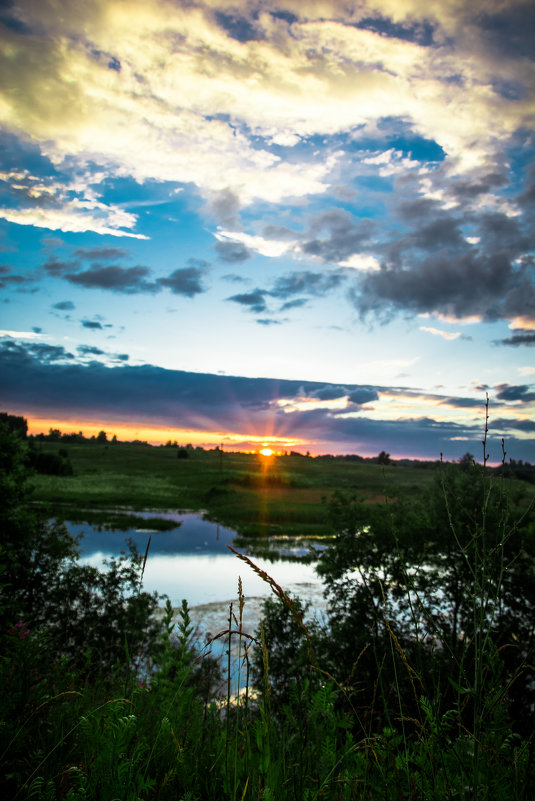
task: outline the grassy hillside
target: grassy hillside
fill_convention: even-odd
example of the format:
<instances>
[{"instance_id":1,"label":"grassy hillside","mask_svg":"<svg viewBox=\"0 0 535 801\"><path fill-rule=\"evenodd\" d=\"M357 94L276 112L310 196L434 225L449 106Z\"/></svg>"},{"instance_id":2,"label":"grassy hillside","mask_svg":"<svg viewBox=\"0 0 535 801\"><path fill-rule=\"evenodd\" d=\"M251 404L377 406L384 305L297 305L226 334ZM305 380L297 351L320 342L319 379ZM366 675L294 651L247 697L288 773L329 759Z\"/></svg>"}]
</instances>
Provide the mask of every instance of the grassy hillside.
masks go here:
<instances>
[{"instance_id":1,"label":"grassy hillside","mask_svg":"<svg viewBox=\"0 0 535 801\"><path fill-rule=\"evenodd\" d=\"M109 509L126 506L137 510L166 508L205 510L211 518L236 529L243 536L255 536L283 534L318 536L328 534L326 500L338 489L353 492L369 503L384 502L385 496L410 495L431 480L433 469L422 466L387 465L328 458L314 458L296 455L274 456L267 459L254 454L232 453L187 449L187 459L179 449L134 443L102 443L90 442L65 445L59 442L43 442L36 446L48 452L66 451L73 469L73 476L34 475L35 500L48 503L64 514L80 516L80 510Z\"/></svg>"},{"instance_id":2,"label":"grassy hillside","mask_svg":"<svg viewBox=\"0 0 535 801\"><path fill-rule=\"evenodd\" d=\"M156 447L141 443L106 443L88 442L65 445L59 442L43 442L36 446L52 453L66 452L73 469L73 475L34 475L35 500L50 504L53 510L74 518L81 516L88 520L90 510L111 510L116 508L203 510L208 516L248 537L285 535L296 536L326 536L329 532L326 501L338 490L350 491L369 504L384 503L386 498L411 497L431 481L435 471L433 465L393 463L385 466L370 462L295 455L273 456L267 459L254 454ZM515 481L513 489L533 498L535 487L522 481Z\"/></svg>"}]
</instances>

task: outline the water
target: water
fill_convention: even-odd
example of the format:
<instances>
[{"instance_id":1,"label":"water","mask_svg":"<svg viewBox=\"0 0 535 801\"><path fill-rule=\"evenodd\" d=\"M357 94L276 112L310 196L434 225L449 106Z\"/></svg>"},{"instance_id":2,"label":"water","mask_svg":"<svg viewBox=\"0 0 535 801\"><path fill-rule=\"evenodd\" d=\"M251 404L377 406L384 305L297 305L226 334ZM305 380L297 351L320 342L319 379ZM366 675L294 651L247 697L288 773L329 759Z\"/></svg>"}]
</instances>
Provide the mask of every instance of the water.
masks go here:
<instances>
[{"instance_id":1,"label":"water","mask_svg":"<svg viewBox=\"0 0 535 801\"><path fill-rule=\"evenodd\" d=\"M70 533L80 536L81 562L103 569L106 559L128 550L127 539L135 542L140 553L144 555L149 537L151 541L143 578L143 590L167 595L175 608L180 606L184 597L188 603L191 619L195 627L195 639L203 654L207 652L220 659L224 671L226 663L224 657L227 646L227 638L218 638L212 643L213 636L228 629L229 605L233 603L234 613L238 614L238 578L241 577L245 603L242 620L243 630L253 635L257 631L264 599L273 594L269 586L249 567L228 550L226 544L232 544L237 532L203 519L198 513L155 512L135 513L139 517L156 517L174 520L181 525L177 529L163 532L138 529L122 530L105 530L89 524L66 523ZM292 598L298 597L311 604L311 613L320 616L325 608L321 582L312 565L282 559L272 562L254 557L253 562L268 573ZM233 639L232 649L231 686L233 692L237 691L238 671L237 637ZM293 552L305 550L297 547Z\"/></svg>"},{"instance_id":2,"label":"water","mask_svg":"<svg viewBox=\"0 0 535 801\"><path fill-rule=\"evenodd\" d=\"M136 514L141 517L157 517L175 520L181 523L179 528L164 532L132 529L126 531L106 530L87 524L67 523L70 533L83 536L80 542L81 562L102 568L105 559L127 550L126 539L132 539L143 555L150 535L151 542L143 579L143 590L167 595L175 607L180 605L183 598L187 600L190 607L226 606L237 597L238 577L242 578L243 590L246 599L263 599L273 593L268 586L244 563L228 550L226 545L232 543L237 532L209 521L194 513L149 512ZM254 558L254 562L272 576L288 593L321 606L321 583L314 569L314 565L282 560L275 562Z\"/></svg>"}]
</instances>

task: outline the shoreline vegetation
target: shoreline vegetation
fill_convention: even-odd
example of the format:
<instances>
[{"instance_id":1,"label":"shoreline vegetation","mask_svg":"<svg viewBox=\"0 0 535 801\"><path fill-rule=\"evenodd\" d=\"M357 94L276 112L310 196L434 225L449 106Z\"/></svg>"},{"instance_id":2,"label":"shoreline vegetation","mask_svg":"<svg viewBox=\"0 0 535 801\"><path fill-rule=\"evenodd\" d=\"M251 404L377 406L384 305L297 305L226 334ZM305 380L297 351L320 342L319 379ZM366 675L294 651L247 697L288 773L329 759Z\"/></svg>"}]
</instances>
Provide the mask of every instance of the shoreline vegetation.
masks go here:
<instances>
[{"instance_id":1,"label":"shoreline vegetation","mask_svg":"<svg viewBox=\"0 0 535 801\"><path fill-rule=\"evenodd\" d=\"M535 795L535 522L530 465L503 464L500 471L465 457L458 464L410 465L288 455L264 461L256 455L199 452L178 457L178 447L154 448L141 443L29 441L14 418L0 420L0 640L0 775L6 801L117 801L447 801L527 801ZM141 591L147 553L112 559L105 572L77 562L76 543L61 523L50 519L50 509L175 508L201 509L245 537L270 538L282 533L328 536L317 565L326 589L327 619L315 620L299 598L291 598L276 579L276 563L269 574L238 552L244 573L254 571L272 591L257 629L249 632L241 579L224 628L205 643L196 642L187 599L177 611L163 598ZM223 658L213 656L223 642Z\"/></svg>"},{"instance_id":2,"label":"shoreline vegetation","mask_svg":"<svg viewBox=\"0 0 535 801\"><path fill-rule=\"evenodd\" d=\"M332 535L327 504L333 494L340 491L355 493L367 505L383 504L398 497L414 497L432 482L441 461L394 460L384 450L376 458L364 458L353 454L335 457L329 455L312 457L295 451L263 458L262 454L184 447L170 441L163 447L141 442L122 442L112 439L104 431L88 440L80 434L64 434L52 429L49 434L28 438L34 462L34 502L48 506L52 513L73 521L127 529L134 520L136 511L155 510L155 519L149 526L161 531L172 527L168 521L157 522L157 510L195 511L237 532L239 544L251 538L304 537L321 540ZM525 495L525 502L535 495L535 465L512 462L487 471L507 475L513 494ZM460 470L471 468L473 456L467 453L457 462Z\"/></svg>"}]
</instances>

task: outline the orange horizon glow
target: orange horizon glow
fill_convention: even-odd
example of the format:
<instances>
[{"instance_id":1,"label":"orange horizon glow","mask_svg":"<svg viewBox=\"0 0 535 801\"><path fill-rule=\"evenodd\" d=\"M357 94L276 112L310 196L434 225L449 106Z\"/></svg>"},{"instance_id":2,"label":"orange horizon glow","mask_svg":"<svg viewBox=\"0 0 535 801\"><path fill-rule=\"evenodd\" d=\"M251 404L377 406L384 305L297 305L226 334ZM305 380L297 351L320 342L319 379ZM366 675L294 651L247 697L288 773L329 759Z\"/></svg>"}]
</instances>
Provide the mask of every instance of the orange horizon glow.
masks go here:
<instances>
[{"instance_id":1,"label":"orange horizon glow","mask_svg":"<svg viewBox=\"0 0 535 801\"><path fill-rule=\"evenodd\" d=\"M82 433L84 437L97 436L100 431L105 431L109 440L115 435L119 441L141 440L152 445L163 445L170 441L182 444L191 444L196 447L212 448L219 447L233 449L245 452L258 452L258 445L264 446L265 456L274 454L275 450L266 446L265 437L237 432L203 431L162 426L148 426L132 425L122 422L117 424L108 420L95 421L79 420L74 421L54 418L44 418L36 417L19 412L28 421L28 435L48 434L50 429L58 429L63 434ZM302 439L286 437L273 438L272 445L277 448L277 452L299 448L310 449L315 444Z\"/></svg>"}]
</instances>

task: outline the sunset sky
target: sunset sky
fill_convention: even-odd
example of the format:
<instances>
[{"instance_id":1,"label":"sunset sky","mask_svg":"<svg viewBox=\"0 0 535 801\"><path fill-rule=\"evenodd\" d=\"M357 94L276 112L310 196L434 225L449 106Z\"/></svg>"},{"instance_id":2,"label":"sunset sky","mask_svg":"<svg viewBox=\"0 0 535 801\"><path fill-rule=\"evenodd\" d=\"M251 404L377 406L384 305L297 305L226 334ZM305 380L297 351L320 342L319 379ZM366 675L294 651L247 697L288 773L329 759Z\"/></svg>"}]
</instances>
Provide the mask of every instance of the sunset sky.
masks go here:
<instances>
[{"instance_id":1,"label":"sunset sky","mask_svg":"<svg viewBox=\"0 0 535 801\"><path fill-rule=\"evenodd\" d=\"M458 458L469 450L480 460L486 393L490 400L490 460L500 460L502 436L509 457L535 462L535 303L534 252L535 6L531 0L279 0L0 0L0 409L27 417L33 432L55 427L92 434L102 428L120 437L255 450L265 442L277 449L372 456L384 449L396 457Z\"/></svg>"}]
</instances>

